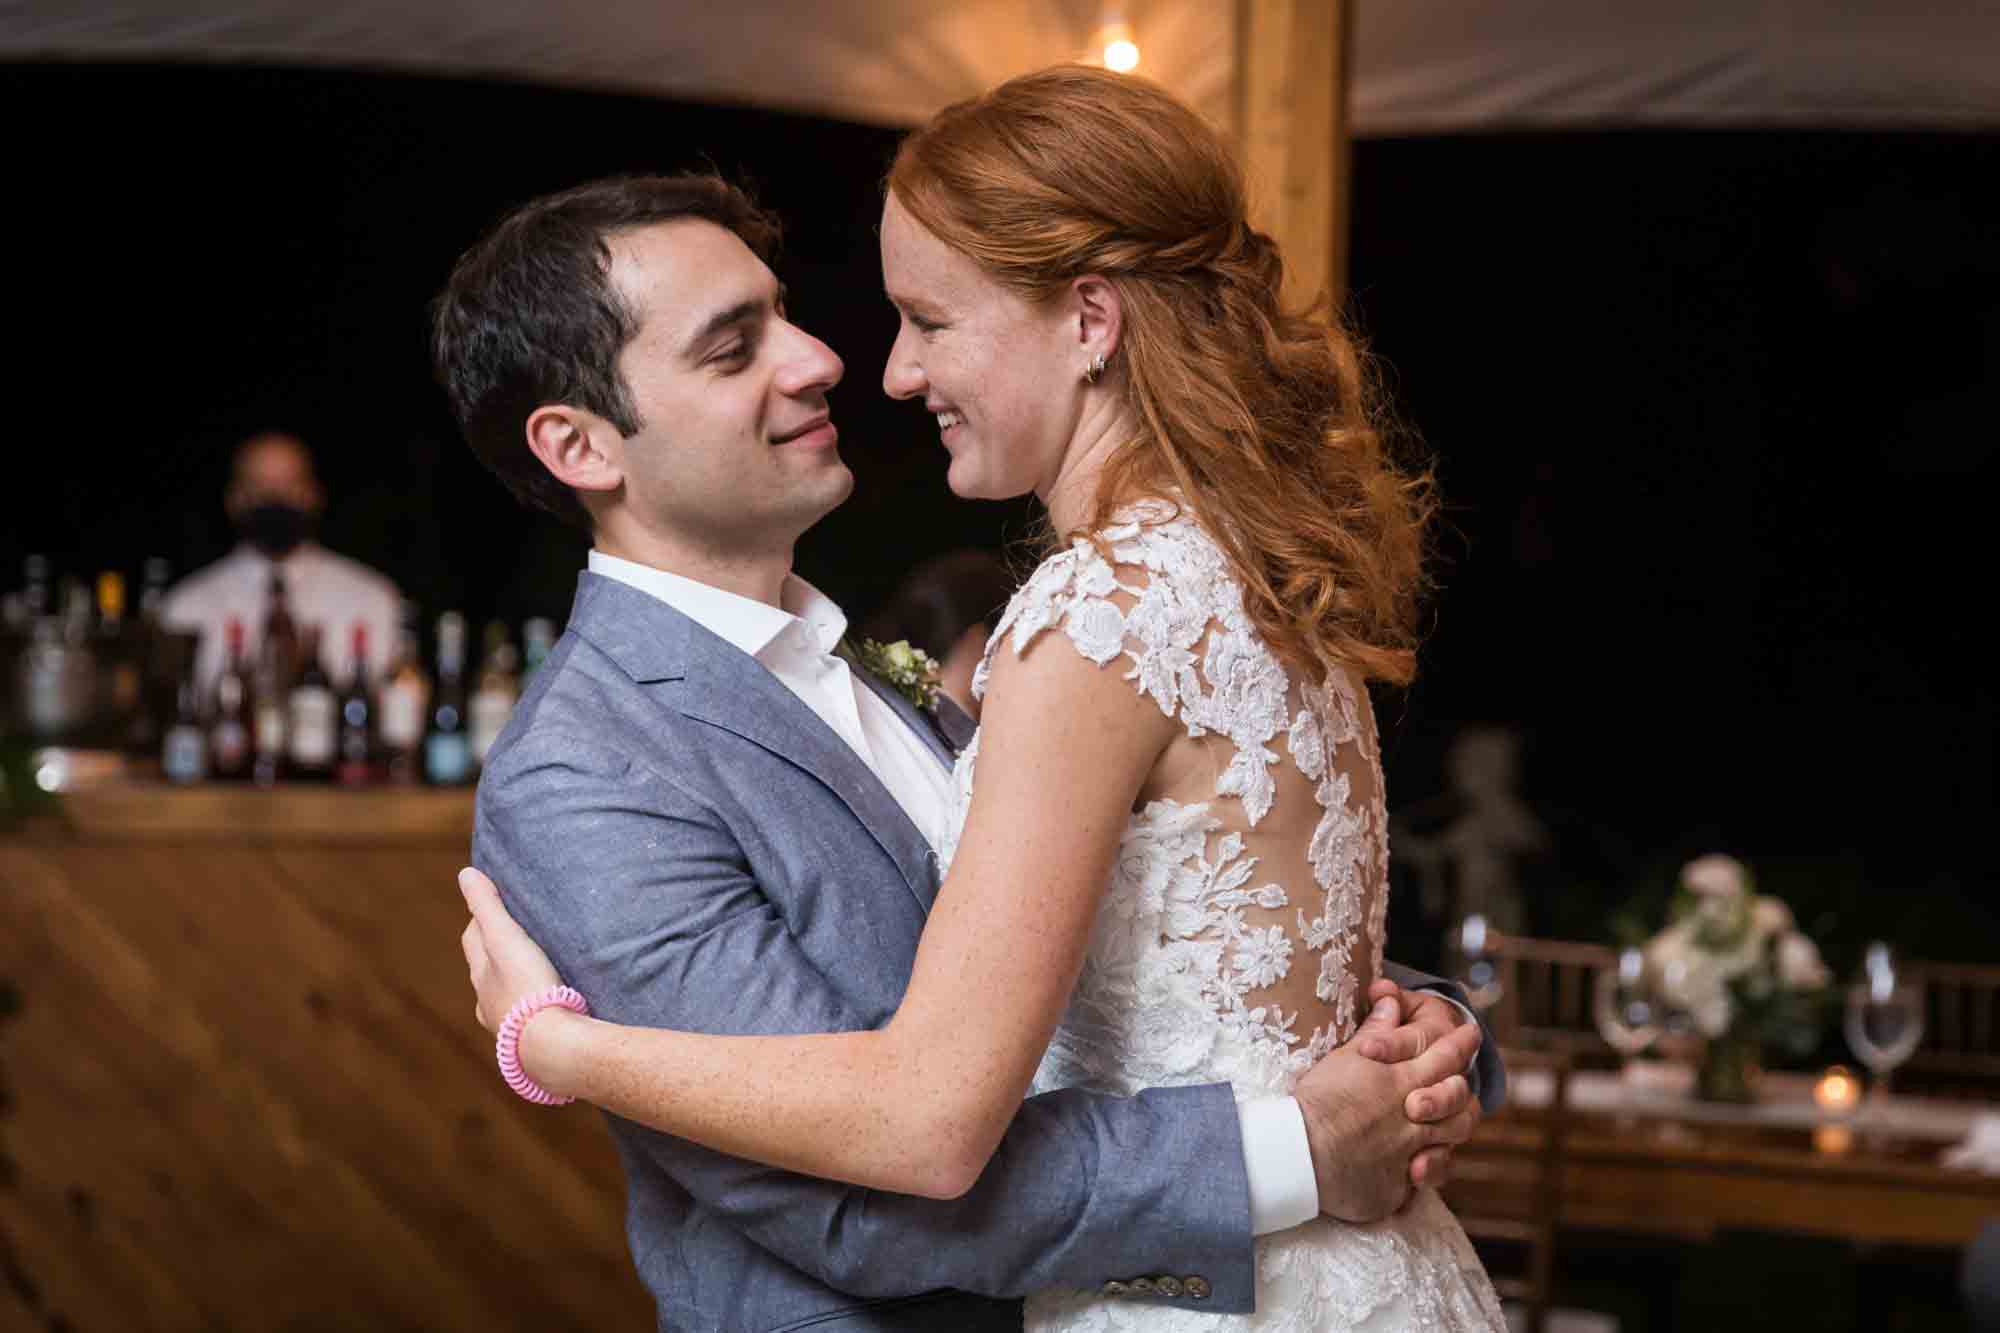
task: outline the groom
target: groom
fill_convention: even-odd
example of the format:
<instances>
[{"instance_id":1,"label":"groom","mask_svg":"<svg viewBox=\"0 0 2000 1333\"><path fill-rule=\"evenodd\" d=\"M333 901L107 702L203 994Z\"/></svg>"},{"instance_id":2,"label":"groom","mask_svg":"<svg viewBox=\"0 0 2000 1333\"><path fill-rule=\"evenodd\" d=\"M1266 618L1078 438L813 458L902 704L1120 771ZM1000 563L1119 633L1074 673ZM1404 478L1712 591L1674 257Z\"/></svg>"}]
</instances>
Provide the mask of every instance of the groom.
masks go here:
<instances>
[{"instance_id":1,"label":"groom","mask_svg":"<svg viewBox=\"0 0 2000 1333\"><path fill-rule=\"evenodd\" d=\"M434 310L437 371L471 447L517 496L588 528L594 543L566 630L488 758L478 797L474 861L500 883L508 907L603 1019L722 1033L834 1031L881 1025L898 1006L939 876L931 840L945 811L952 731L835 654L845 617L789 571L794 541L851 491L824 395L843 374L832 351L789 321L769 267L776 226L739 191L712 176L609 179L522 206L460 260ZM1450 1034L1461 1018L1434 996L1401 994L1410 1022L1389 1019L1321 1062L1292 1097L1237 1104L1226 1085L1157 1089L1129 1099L1066 1090L1026 1102L985 1173L964 1197L943 1201L882 1194L729 1158L614 1118L609 1122L628 1175L628 1243L665 1328L795 1330L1019 1329L1022 1293L1062 1285L1221 1314L1253 1308L1253 1235L1294 1225L1322 1210L1361 1221L1399 1207L1413 1173L1434 1180L1477 1114L1461 1076L1422 1090L1398 1059ZM1481 1053L1486 1093L1497 1097L1500 1071Z\"/></svg>"}]
</instances>

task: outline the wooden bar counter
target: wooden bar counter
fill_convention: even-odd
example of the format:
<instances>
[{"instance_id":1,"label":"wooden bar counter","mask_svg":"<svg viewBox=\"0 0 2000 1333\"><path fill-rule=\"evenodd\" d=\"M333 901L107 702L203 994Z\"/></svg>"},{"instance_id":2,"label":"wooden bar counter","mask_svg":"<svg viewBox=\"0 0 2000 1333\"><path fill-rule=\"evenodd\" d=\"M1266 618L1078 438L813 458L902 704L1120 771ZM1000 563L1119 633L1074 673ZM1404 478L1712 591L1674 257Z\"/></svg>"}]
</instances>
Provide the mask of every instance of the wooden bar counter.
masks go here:
<instances>
[{"instance_id":1,"label":"wooden bar counter","mask_svg":"<svg viewBox=\"0 0 2000 1333\"><path fill-rule=\"evenodd\" d=\"M112 780L66 796L61 817L0 833L0 978L19 996L18 1012L0 1020L0 1330L149 1331L650 1329L654 1315L624 1250L622 1174L598 1114L584 1107L534 1109L505 1090L473 1014L458 938L467 917L452 878L468 854L471 791L190 788Z\"/></svg>"}]
</instances>

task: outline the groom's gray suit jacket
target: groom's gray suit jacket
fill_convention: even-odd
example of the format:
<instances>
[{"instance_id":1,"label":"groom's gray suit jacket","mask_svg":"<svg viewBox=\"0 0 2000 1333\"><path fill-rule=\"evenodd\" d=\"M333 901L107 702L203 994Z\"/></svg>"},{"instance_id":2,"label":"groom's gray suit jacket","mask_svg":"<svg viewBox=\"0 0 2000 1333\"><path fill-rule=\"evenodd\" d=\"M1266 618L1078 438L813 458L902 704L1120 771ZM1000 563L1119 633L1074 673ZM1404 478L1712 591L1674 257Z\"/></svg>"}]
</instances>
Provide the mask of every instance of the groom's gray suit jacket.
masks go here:
<instances>
[{"instance_id":1,"label":"groom's gray suit jacket","mask_svg":"<svg viewBox=\"0 0 2000 1333\"><path fill-rule=\"evenodd\" d=\"M569 625L488 757L478 793L473 862L497 879L508 906L603 1019L718 1033L800 1033L870 1028L890 1019L904 991L939 874L929 845L869 768L805 705L752 658L648 594L595 574L583 573ZM1252 1309L1254 1272L1240 1129L1228 1086L1160 1089L1127 1099L1066 1090L1027 1101L976 1187L961 1199L937 1202L808 1178L734 1159L608 1116L628 1176L627 1241L665 1329L824 1330L1019 1329L1018 1297L1031 1289L1165 1276L1206 1295L1151 1298L1218 1313ZM935 726L891 689L880 695L949 762Z\"/></svg>"}]
</instances>

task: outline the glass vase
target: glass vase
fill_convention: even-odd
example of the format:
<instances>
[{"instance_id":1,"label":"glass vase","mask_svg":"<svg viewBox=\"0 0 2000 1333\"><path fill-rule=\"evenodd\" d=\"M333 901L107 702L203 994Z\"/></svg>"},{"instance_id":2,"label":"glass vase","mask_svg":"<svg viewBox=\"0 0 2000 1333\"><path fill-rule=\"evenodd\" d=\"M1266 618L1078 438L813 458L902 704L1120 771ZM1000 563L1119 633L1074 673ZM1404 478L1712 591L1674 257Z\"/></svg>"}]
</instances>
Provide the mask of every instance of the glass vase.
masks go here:
<instances>
[{"instance_id":1,"label":"glass vase","mask_svg":"<svg viewBox=\"0 0 2000 1333\"><path fill-rule=\"evenodd\" d=\"M1758 1098L1762 1072L1761 1047L1753 1037L1735 1033L1727 1033L1706 1042L1696 1073L1694 1093L1700 1100L1739 1104L1754 1103Z\"/></svg>"}]
</instances>

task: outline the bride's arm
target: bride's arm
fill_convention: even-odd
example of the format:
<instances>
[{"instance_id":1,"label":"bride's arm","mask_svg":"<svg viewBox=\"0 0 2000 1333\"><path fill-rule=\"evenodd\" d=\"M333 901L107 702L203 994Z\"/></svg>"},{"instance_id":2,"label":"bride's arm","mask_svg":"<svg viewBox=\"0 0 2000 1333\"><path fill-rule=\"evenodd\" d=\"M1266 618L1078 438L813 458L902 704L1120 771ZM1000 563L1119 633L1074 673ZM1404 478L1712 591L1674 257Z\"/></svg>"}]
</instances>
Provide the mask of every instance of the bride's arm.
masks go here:
<instances>
[{"instance_id":1,"label":"bride's arm","mask_svg":"<svg viewBox=\"0 0 2000 1333\"><path fill-rule=\"evenodd\" d=\"M983 713L976 791L953 864L925 927L905 998L889 1023L877 1031L801 1036L717 1036L616 1025L548 1009L529 1023L519 1046L524 1067L542 1086L711 1149L803 1173L906 1193L956 1198L975 1182L1019 1107L1078 973L1097 906L1137 793L1179 725L1111 668L1090 664L1058 632L1019 653L996 652ZM539 988L491 888L477 883L467 894L476 916L466 942L480 988L482 1021L496 1024L512 997Z\"/></svg>"}]
</instances>

